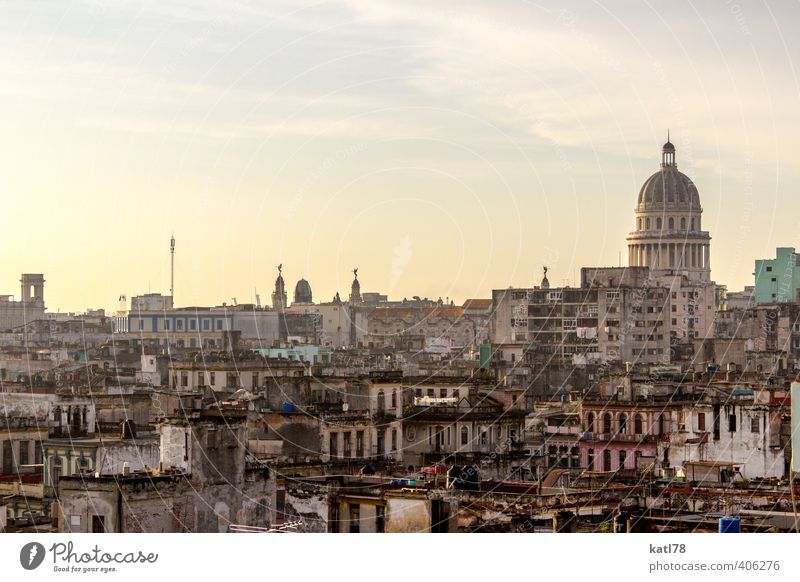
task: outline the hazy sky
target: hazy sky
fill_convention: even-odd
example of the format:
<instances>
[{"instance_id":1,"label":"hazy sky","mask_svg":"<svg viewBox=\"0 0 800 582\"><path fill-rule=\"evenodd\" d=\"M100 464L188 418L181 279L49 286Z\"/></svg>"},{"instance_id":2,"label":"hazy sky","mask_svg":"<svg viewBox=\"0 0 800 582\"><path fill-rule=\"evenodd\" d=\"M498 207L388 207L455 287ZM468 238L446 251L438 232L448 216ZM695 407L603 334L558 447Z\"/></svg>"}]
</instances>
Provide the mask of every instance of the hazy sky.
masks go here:
<instances>
[{"instance_id":1,"label":"hazy sky","mask_svg":"<svg viewBox=\"0 0 800 582\"><path fill-rule=\"evenodd\" d=\"M616 265L633 224L633 208L640 185L656 169L668 126L677 149L678 166L697 183L711 240L713 279L736 290L752 280L753 259L772 255L775 246L800 246L800 170L794 159L800 154L798 2L586 2L353 0L307 3L300 1L17 2L0 2L0 228L4 250L0 258L0 292L18 294L20 272L44 272L48 309L116 308L118 295L169 290L169 237L176 236L176 303L181 305L252 301L255 288L266 302L280 262L291 293L298 278L308 278L317 301L348 294L352 268L358 266L362 289L402 296L489 297L492 288L537 284L547 263L552 284L576 283L581 265Z\"/></svg>"}]
</instances>

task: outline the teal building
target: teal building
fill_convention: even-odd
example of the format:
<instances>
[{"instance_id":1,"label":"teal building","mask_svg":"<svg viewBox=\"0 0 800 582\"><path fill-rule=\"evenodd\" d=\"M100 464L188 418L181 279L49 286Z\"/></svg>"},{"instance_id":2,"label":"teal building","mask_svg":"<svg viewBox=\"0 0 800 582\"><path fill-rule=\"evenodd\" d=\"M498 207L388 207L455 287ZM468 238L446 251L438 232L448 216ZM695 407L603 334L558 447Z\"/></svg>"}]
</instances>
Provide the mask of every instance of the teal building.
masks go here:
<instances>
[{"instance_id":1,"label":"teal building","mask_svg":"<svg viewBox=\"0 0 800 582\"><path fill-rule=\"evenodd\" d=\"M794 247L778 247L776 251L776 259L755 260L755 290L754 297L756 305L775 303L798 302L800 286L800 261Z\"/></svg>"}]
</instances>

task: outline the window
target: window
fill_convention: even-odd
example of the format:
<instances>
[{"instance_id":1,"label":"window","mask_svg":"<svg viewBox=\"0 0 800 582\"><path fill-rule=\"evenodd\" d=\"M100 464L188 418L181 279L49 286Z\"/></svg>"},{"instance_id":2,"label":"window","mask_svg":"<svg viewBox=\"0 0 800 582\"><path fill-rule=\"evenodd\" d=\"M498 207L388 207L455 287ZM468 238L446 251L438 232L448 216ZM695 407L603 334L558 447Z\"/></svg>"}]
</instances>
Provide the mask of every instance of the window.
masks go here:
<instances>
[{"instance_id":1,"label":"window","mask_svg":"<svg viewBox=\"0 0 800 582\"><path fill-rule=\"evenodd\" d=\"M81 533L81 515L69 515L69 531L75 533Z\"/></svg>"},{"instance_id":2,"label":"window","mask_svg":"<svg viewBox=\"0 0 800 582\"><path fill-rule=\"evenodd\" d=\"M364 455L364 431L356 431L356 457L361 459Z\"/></svg>"},{"instance_id":3,"label":"window","mask_svg":"<svg viewBox=\"0 0 800 582\"><path fill-rule=\"evenodd\" d=\"M345 457L352 457L352 445L351 441L352 433L348 432L343 433L344 439L344 444L343 451Z\"/></svg>"},{"instance_id":4,"label":"window","mask_svg":"<svg viewBox=\"0 0 800 582\"><path fill-rule=\"evenodd\" d=\"M761 430L760 429L760 418L757 416L755 416L751 418L751 432L754 434L760 434Z\"/></svg>"},{"instance_id":5,"label":"window","mask_svg":"<svg viewBox=\"0 0 800 582\"><path fill-rule=\"evenodd\" d=\"M396 409L397 405L397 391L396 389L392 392L391 399L391 407Z\"/></svg>"},{"instance_id":6,"label":"window","mask_svg":"<svg viewBox=\"0 0 800 582\"><path fill-rule=\"evenodd\" d=\"M484 447L488 446L488 433L486 429L482 429L481 432L480 439L480 443L482 447Z\"/></svg>"},{"instance_id":7,"label":"window","mask_svg":"<svg viewBox=\"0 0 800 582\"><path fill-rule=\"evenodd\" d=\"M619 450L619 467L618 467L620 470L625 469L627 454L625 450L621 450L620 452Z\"/></svg>"},{"instance_id":8,"label":"window","mask_svg":"<svg viewBox=\"0 0 800 582\"><path fill-rule=\"evenodd\" d=\"M469 441L468 435L468 431L467 427L462 427L461 430L461 445L467 445Z\"/></svg>"},{"instance_id":9,"label":"window","mask_svg":"<svg viewBox=\"0 0 800 582\"><path fill-rule=\"evenodd\" d=\"M594 432L595 417L593 412L590 412L587 416L586 426L587 428L587 432L592 433Z\"/></svg>"},{"instance_id":10,"label":"window","mask_svg":"<svg viewBox=\"0 0 800 582\"><path fill-rule=\"evenodd\" d=\"M3 441L2 456L2 474L10 475L14 473L14 469L13 465L14 463L13 458L12 441L8 440Z\"/></svg>"},{"instance_id":11,"label":"window","mask_svg":"<svg viewBox=\"0 0 800 582\"><path fill-rule=\"evenodd\" d=\"M681 219L680 226L681 230L686 230L686 221L685 217L682 217Z\"/></svg>"},{"instance_id":12,"label":"window","mask_svg":"<svg viewBox=\"0 0 800 582\"><path fill-rule=\"evenodd\" d=\"M209 375L209 382L211 386L215 385L215 372L210 372Z\"/></svg>"},{"instance_id":13,"label":"window","mask_svg":"<svg viewBox=\"0 0 800 582\"><path fill-rule=\"evenodd\" d=\"M706 428L706 422L705 413L698 413L698 432L705 432Z\"/></svg>"},{"instance_id":14,"label":"window","mask_svg":"<svg viewBox=\"0 0 800 582\"><path fill-rule=\"evenodd\" d=\"M211 450L213 449L217 449L219 444L218 439L218 430L208 430L206 437L206 445L207 449Z\"/></svg>"},{"instance_id":15,"label":"window","mask_svg":"<svg viewBox=\"0 0 800 582\"><path fill-rule=\"evenodd\" d=\"M671 217L669 218L668 227L670 231L674 230L674 218Z\"/></svg>"},{"instance_id":16,"label":"window","mask_svg":"<svg viewBox=\"0 0 800 582\"><path fill-rule=\"evenodd\" d=\"M195 319L191 319L189 322L189 329L191 330L195 330L196 328L197 322Z\"/></svg>"},{"instance_id":17,"label":"window","mask_svg":"<svg viewBox=\"0 0 800 582\"><path fill-rule=\"evenodd\" d=\"M590 471L594 471L594 449L589 448L587 454L587 470Z\"/></svg>"},{"instance_id":18,"label":"window","mask_svg":"<svg viewBox=\"0 0 800 582\"><path fill-rule=\"evenodd\" d=\"M385 394L383 390L379 390L377 396L377 410L378 414L384 413L385 409Z\"/></svg>"},{"instance_id":19,"label":"window","mask_svg":"<svg viewBox=\"0 0 800 582\"><path fill-rule=\"evenodd\" d=\"M624 413L619 416L619 433L622 434L627 434L627 417Z\"/></svg>"},{"instance_id":20,"label":"window","mask_svg":"<svg viewBox=\"0 0 800 582\"><path fill-rule=\"evenodd\" d=\"M662 220L660 217L656 219L656 228L657 230L661 230L662 228Z\"/></svg>"},{"instance_id":21,"label":"window","mask_svg":"<svg viewBox=\"0 0 800 582\"><path fill-rule=\"evenodd\" d=\"M329 436L329 453L331 458L338 457L338 433L332 431Z\"/></svg>"},{"instance_id":22,"label":"window","mask_svg":"<svg viewBox=\"0 0 800 582\"><path fill-rule=\"evenodd\" d=\"M392 451L396 451L397 449L397 429L392 429L391 444Z\"/></svg>"},{"instance_id":23,"label":"window","mask_svg":"<svg viewBox=\"0 0 800 582\"><path fill-rule=\"evenodd\" d=\"M171 328L171 322L169 319L165 319L164 322L164 329L166 330L170 330Z\"/></svg>"},{"instance_id":24,"label":"window","mask_svg":"<svg viewBox=\"0 0 800 582\"><path fill-rule=\"evenodd\" d=\"M375 527L376 533L385 533L385 506L379 504L376 508L376 525Z\"/></svg>"},{"instance_id":25,"label":"window","mask_svg":"<svg viewBox=\"0 0 800 582\"><path fill-rule=\"evenodd\" d=\"M736 432L737 428L737 422L736 415L734 414L730 414L728 420L729 420L728 424L728 428L729 432Z\"/></svg>"},{"instance_id":26,"label":"window","mask_svg":"<svg viewBox=\"0 0 800 582\"><path fill-rule=\"evenodd\" d=\"M620 291L618 290L608 290L610 291L606 291L606 299L609 300L614 300L619 299Z\"/></svg>"},{"instance_id":27,"label":"window","mask_svg":"<svg viewBox=\"0 0 800 582\"><path fill-rule=\"evenodd\" d=\"M611 451L606 448L603 452L603 466L600 471L611 471Z\"/></svg>"},{"instance_id":28,"label":"window","mask_svg":"<svg viewBox=\"0 0 800 582\"><path fill-rule=\"evenodd\" d=\"M176 329L179 330L183 330L183 320L180 320L180 319L176 321Z\"/></svg>"},{"instance_id":29,"label":"window","mask_svg":"<svg viewBox=\"0 0 800 582\"><path fill-rule=\"evenodd\" d=\"M19 464L20 466L29 464L29 441L23 440L19 442Z\"/></svg>"},{"instance_id":30,"label":"window","mask_svg":"<svg viewBox=\"0 0 800 582\"><path fill-rule=\"evenodd\" d=\"M219 320L216 320L216 329L218 330L222 330L222 323L223 323L221 319L217 319Z\"/></svg>"},{"instance_id":31,"label":"window","mask_svg":"<svg viewBox=\"0 0 800 582\"><path fill-rule=\"evenodd\" d=\"M350 533L360 533L360 505L351 503L349 506L349 529Z\"/></svg>"},{"instance_id":32,"label":"window","mask_svg":"<svg viewBox=\"0 0 800 582\"><path fill-rule=\"evenodd\" d=\"M100 515L92 515L92 526L91 533L105 533L105 529L104 516Z\"/></svg>"},{"instance_id":33,"label":"window","mask_svg":"<svg viewBox=\"0 0 800 582\"><path fill-rule=\"evenodd\" d=\"M767 266L766 268L766 272L772 272L772 266Z\"/></svg>"},{"instance_id":34,"label":"window","mask_svg":"<svg viewBox=\"0 0 800 582\"><path fill-rule=\"evenodd\" d=\"M50 478L50 483L52 487L57 487L59 479L62 475L62 461L60 457L56 457L52 459L51 465Z\"/></svg>"},{"instance_id":35,"label":"window","mask_svg":"<svg viewBox=\"0 0 800 582\"><path fill-rule=\"evenodd\" d=\"M204 319L203 322L203 330L209 330L210 328L210 322L208 319Z\"/></svg>"},{"instance_id":36,"label":"window","mask_svg":"<svg viewBox=\"0 0 800 582\"><path fill-rule=\"evenodd\" d=\"M605 413L603 417L603 433L608 434L612 433L612 421L610 413Z\"/></svg>"},{"instance_id":37,"label":"window","mask_svg":"<svg viewBox=\"0 0 800 582\"><path fill-rule=\"evenodd\" d=\"M643 420L641 414L637 413L634 417L634 433L637 435L643 435Z\"/></svg>"}]
</instances>

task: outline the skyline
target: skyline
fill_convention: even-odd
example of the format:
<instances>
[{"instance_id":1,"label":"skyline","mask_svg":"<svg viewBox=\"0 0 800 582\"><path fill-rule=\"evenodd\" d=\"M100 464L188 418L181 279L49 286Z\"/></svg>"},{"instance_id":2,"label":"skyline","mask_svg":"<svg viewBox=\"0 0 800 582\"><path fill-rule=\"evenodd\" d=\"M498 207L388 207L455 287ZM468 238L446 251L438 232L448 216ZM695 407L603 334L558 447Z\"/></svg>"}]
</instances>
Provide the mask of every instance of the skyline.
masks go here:
<instances>
[{"instance_id":1,"label":"skyline","mask_svg":"<svg viewBox=\"0 0 800 582\"><path fill-rule=\"evenodd\" d=\"M712 244L712 279L734 291L752 282L753 261L772 256L777 246L798 246L795 196L800 177L795 164L798 79L792 58L800 41L788 36L785 6L715 10L686 3L628 4L618 9L574 3L474 5L346 1L318 3L242 3L233 14L221 3L167 2L145 8L78 2L62 7L9 6L0 28L0 70L7 81L0 90L0 187L10 208L1 222L7 252L0 261L0 292L17 294L20 272L45 273L49 310L115 309L118 295L169 291L169 236L177 238L175 287L178 306L251 300L256 287L265 304L275 279L274 265L284 263L289 297L298 278L310 281L316 302L348 293L352 267L359 266L363 288L393 297L489 297L493 288L539 284L542 264L550 266L553 285L577 284L579 267L626 264L625 236L633 229L633 208L641 183L658 168L660 148L670 128L679 167L697 183Z\"/></svg>"}]
</instances>

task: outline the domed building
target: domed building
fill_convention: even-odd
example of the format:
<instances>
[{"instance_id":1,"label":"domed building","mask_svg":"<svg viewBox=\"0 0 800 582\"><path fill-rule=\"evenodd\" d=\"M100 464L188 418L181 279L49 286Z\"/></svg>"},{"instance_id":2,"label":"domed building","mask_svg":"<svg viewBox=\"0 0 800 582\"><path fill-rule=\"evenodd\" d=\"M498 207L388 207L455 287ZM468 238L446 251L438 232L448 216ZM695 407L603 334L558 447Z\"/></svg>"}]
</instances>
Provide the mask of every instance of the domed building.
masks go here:
<instances>
[{"instance_id":1,"label":"domed building","mask_svg":"<svg viewBox=\"0 0 800 582\"><path fill-rule=\"evenodd\" d=\"M635 211L635 230L627 238L630 266L647 266L653 271L671 271L684 274L692 281L710 282L710 237L708 232L702 230L701 220L702 212L698 191L691 179L677 169L675 147L669 140L663 145L661 168L646 180L640 190Z\"/></svg>"},{"instance_id":2,"label":"domed building","mask_svg":"<svg viewBox=\"0 0 800 582\"><path fill-rule=\"evenodd\" d=\"M298 281L295 287L293 304L312 304L313 302L311 287L307 280L303 278Z\"/></svg>"}]
</instances>

